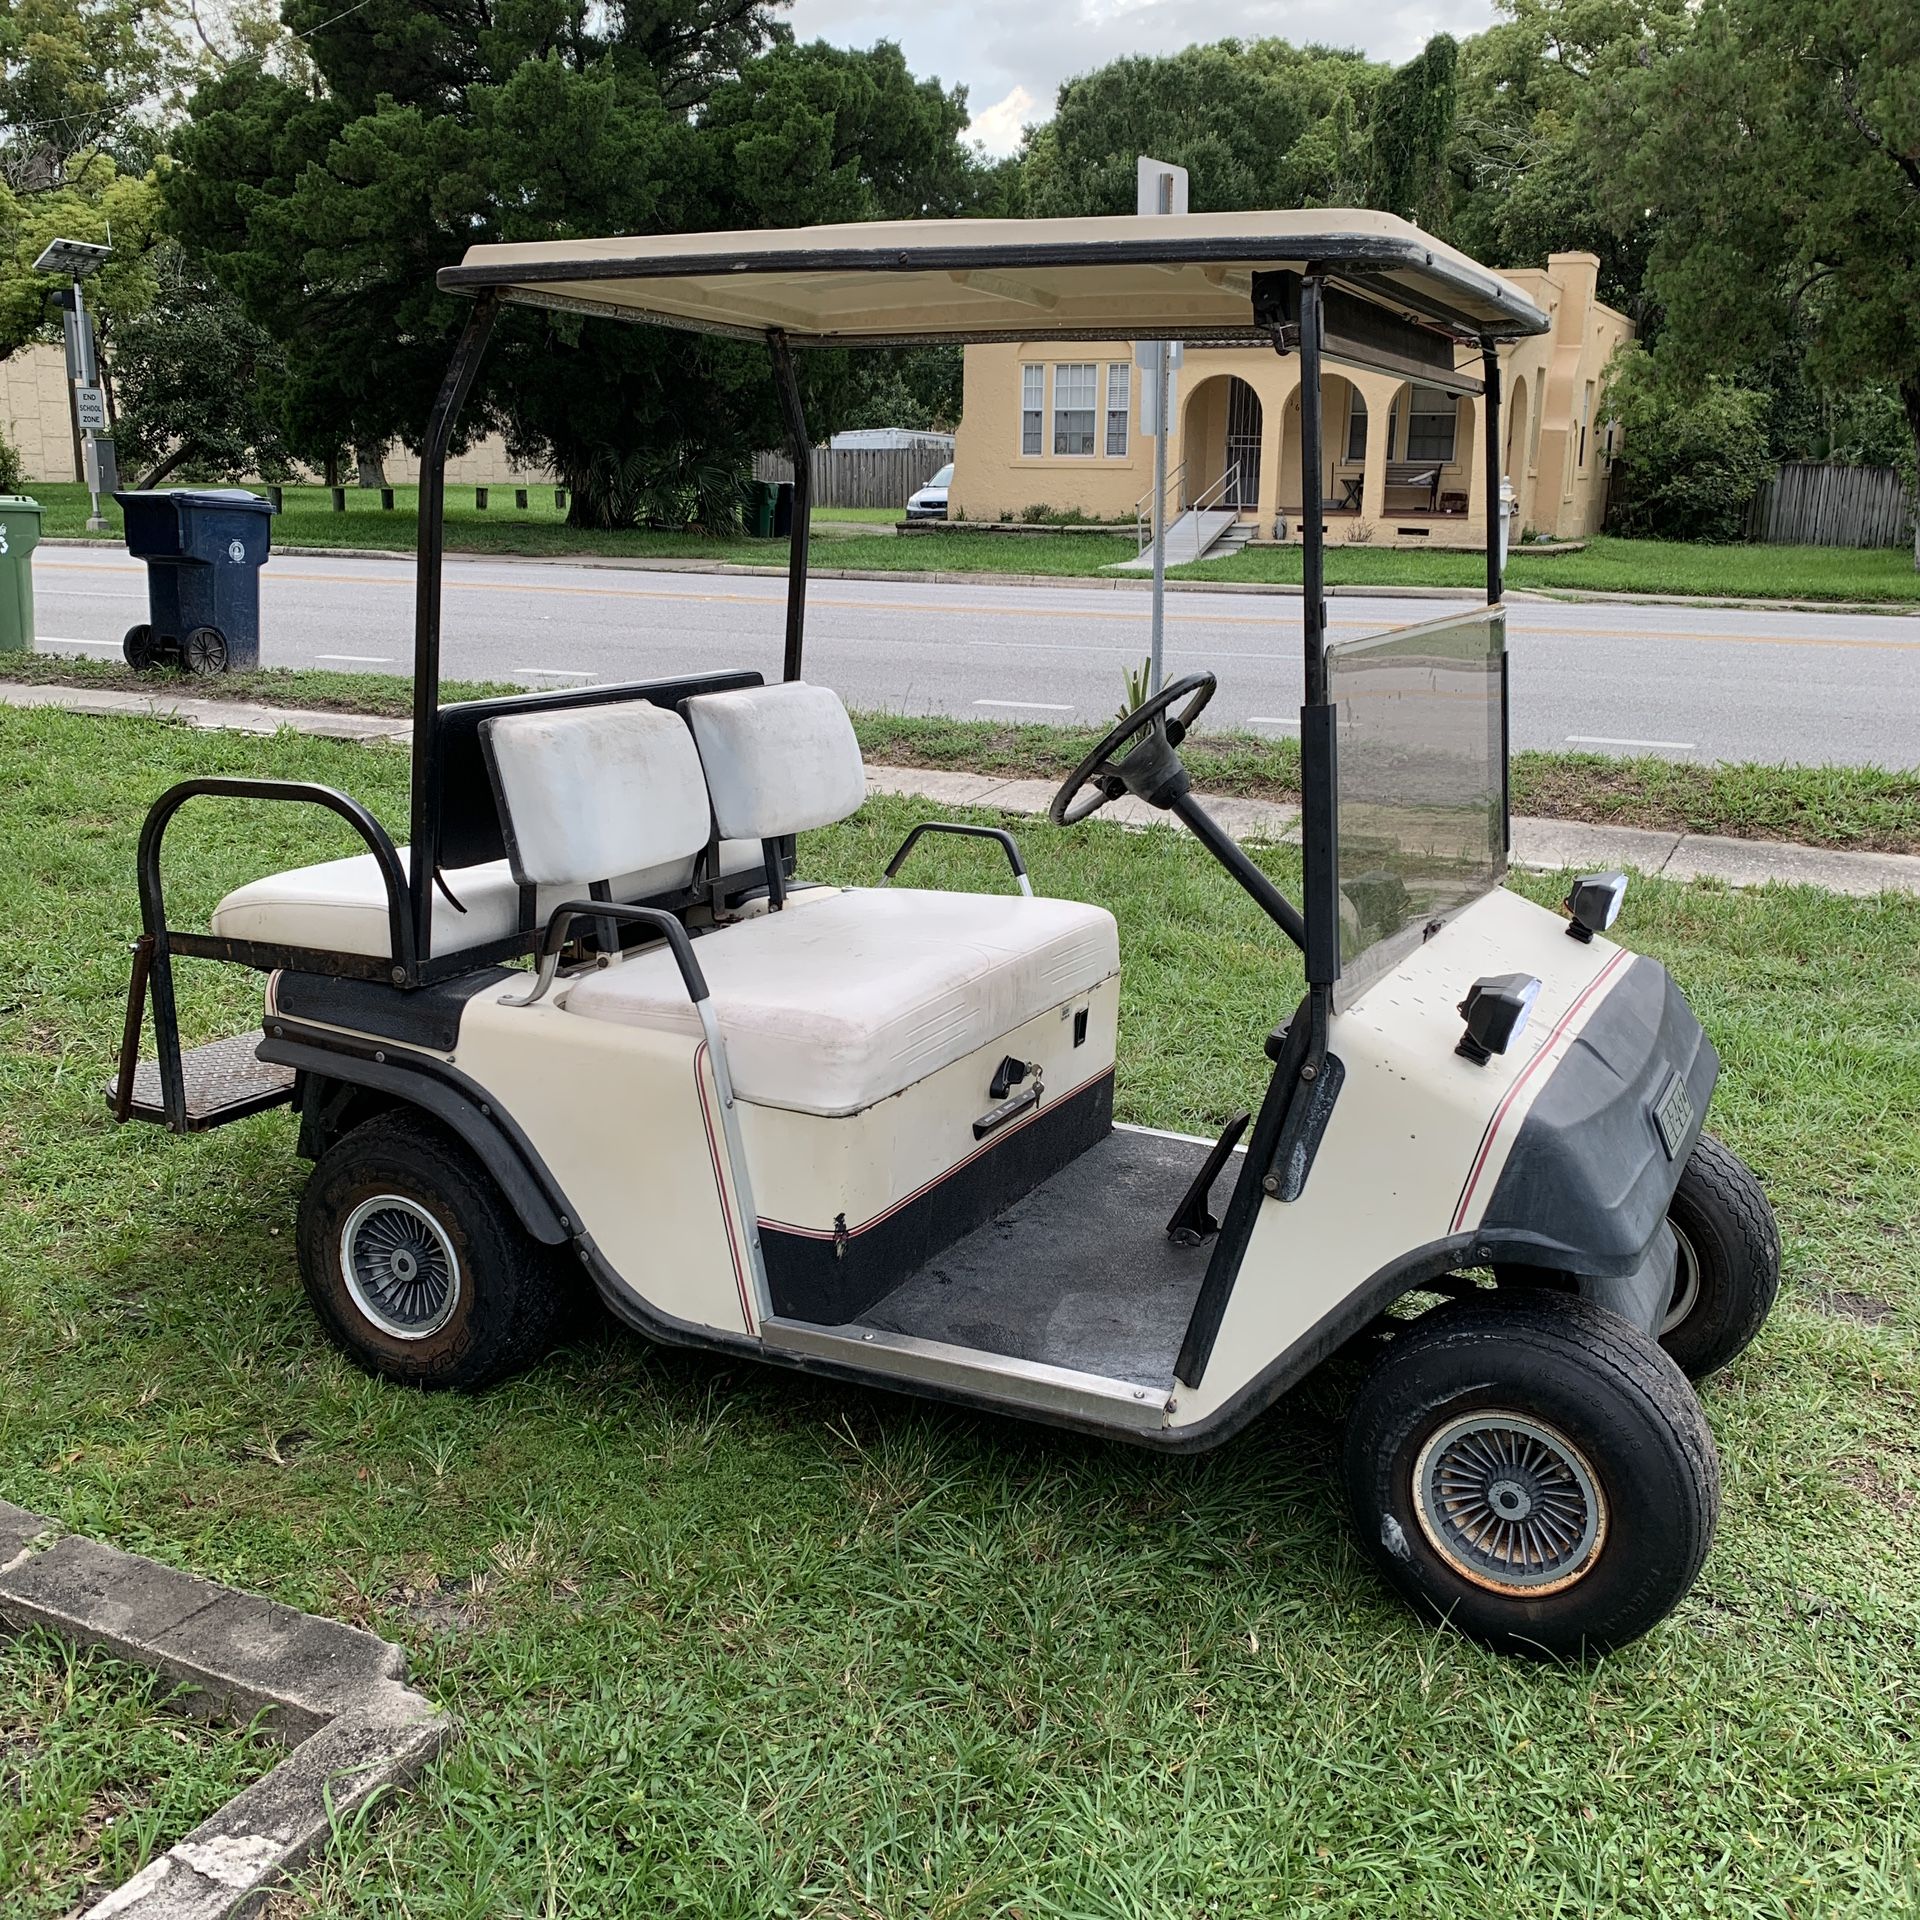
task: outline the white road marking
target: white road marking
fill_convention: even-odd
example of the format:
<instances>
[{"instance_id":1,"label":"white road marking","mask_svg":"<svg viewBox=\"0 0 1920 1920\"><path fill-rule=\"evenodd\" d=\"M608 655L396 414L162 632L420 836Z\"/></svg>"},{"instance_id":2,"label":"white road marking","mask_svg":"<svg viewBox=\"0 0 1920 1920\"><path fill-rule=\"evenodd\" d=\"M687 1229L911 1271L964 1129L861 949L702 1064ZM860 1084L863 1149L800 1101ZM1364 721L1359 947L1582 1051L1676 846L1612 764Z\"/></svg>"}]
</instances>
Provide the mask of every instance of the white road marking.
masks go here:
<instances>
[{"instance_id":1,"label":"white road marking","mask_svg":"<svg viewBox=\"0 0 1920 1920\"><path fill-rule=\"evenodd\" d=\"M1297 728L1300 724L1299 719L1273 716L1248 715L1247 724Z\"/></svg>"},{"instance_id":2,"label":"white road marking","mask_svg":"<svg viewBox=\"0 0 1920 1920\"><path fill-rule=\"evenodd\" d=\"M120 651L122 642L115 640L100 640L42 634L37 637L36 644L41 647L58 646L94 647Z\"/></svg>"},{"instance_id":3,"label":"white road marking","mask_svg":"<svg viewBox=\"0 0 1920 1920\"><path fill-rule=\"evenodd\" d=\"M1569 735L1565 737L1567 743L1572 744L1644 748L1664 750L1696 750L1696 743L1661 740Z\"/></svg>"},{"instance_id":4,"label":"white road marking","mask_svg":"<svg viewBox=\"0 0 1920 1920\"><path fill-rule=\"evenodd\" d=\"M1072 713L1076 710L1072 705L1023 701L980 699L972 703L977 707Z\"/></svg>"},{"instance_id":5,"label":"white road marking","mask_svg":"<svg viewBox=\"0 0 1920 1920\"><path fill-rule=\"evenodd\" d=\"M588 671L545 669L528 666L515 666L509 670L513 674L536 678L549 677L583 681L592 680L595 676Z\"/></svg>"},{"instance_id":6,"label":"white road marking","mask_svg":"<svg viewBox=\"0 0 1920 1920\"><path fill-rule=\"evenodd\" d=\"M391 664L394 656L366 656L328 653L319 653L314 656L315 660L333 661L357 664Z\"/></svg>"}]
</instances>

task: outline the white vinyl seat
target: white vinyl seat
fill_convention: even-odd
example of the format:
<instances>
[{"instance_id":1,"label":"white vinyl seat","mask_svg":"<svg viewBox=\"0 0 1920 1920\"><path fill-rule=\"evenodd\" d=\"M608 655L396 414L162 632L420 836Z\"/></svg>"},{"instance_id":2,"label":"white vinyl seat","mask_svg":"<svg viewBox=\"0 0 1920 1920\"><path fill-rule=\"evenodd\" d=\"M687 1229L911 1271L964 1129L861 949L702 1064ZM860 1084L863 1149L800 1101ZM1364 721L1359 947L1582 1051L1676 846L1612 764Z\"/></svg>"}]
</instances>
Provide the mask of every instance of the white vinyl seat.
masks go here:
<instances>
[{"instance_id":1,"label":"white vinyl seat","mask_svg":"<svg viewBox=\"0 0 1920 1920\"><path fill-rule=\"evenodd\" d=\"M211 930L217 937L390 960L392 956L384 885L374 856L366 853L286 871L247 883L224 897L212 912ZM519 889L507 860L444 871L445 885L465 911L453 907L438 886L433 893L432 953L440 957L476 949L521 931ZM631 902L678 891L691 883L695 861L688 857L616 877L609 888L615 901ZM751 871L760 864L761 849L758 841L729 841L721 846L722 875ZM587 880L571 885L548 884L537 889L536 926L573 893L585 893ZM402 870L409 869L409 849L399 848Z\"/></svg>"},{"instance_id":2,"label":"white vinyl seat","mask_svg":"<svg viewBox=\"0 0 1920 1920\"><path fill-rule=\"evenodd\" d=\"M846 1115L870 1106L1100 984L1119 971L1117 931L1112 915L1097 907L1062 900L898 889L823 891L796 894L788 908L716 930L694 943L722 1032L735 1091L745 1101L823 1115ZM563 1000L569 1014L697 1036L701 1030L677 967L665 948L651 948L577 981Z\"/></svg>"},{"instance_id":3,"label":"white vinyl seat","mask_svg":"<svg viewBox=\"0 0 1920 1920\"><path fill-rule=\"evenodd\" d=\"M676 714L641 701L610 706L508 714L484 723L480 735L500 806L508 859L442 873L446 889L434 888L431 933L434 957L480 948L522 931L521 888L535 891L534 927L542 926L556 907L604 880L610 899L628 903L688 887L710 836L712 816L698 754L685 724ZM375 859L368 853L268 876L227 894L214 911L211 930L218 936L322 951L391 958L385 891ZM762 851L757 836L721 844L721 875L757 867Z\"/></svg>"}]
</instances>

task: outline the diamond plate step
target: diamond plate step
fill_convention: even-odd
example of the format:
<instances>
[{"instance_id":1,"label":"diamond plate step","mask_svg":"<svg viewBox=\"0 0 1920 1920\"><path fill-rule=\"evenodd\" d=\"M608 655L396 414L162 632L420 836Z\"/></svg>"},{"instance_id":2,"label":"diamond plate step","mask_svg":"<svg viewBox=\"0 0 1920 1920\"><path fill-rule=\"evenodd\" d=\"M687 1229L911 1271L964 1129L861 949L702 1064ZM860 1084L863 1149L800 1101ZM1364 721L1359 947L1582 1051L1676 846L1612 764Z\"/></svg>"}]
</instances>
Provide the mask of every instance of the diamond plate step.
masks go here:
<instances>
[{"instance_id":1,"label":"diamond plate step","mask_svg":"<svg viewBox=\"0 0 1920 1920\"><path fill-rule=\"evenodd\" d=\"M296 1072L290 1067L258 1061L254 1056L264 1034L256 1029L184 1052L182 1056L188 1131L202 1131L287 1102L292 1096ZM129 1118L165 1123L158 1061L144 1060L136 1067ZM116 1098L117 1086L109 1081L105 1092L110 1103Z\"/></svg>"}]
</instances>

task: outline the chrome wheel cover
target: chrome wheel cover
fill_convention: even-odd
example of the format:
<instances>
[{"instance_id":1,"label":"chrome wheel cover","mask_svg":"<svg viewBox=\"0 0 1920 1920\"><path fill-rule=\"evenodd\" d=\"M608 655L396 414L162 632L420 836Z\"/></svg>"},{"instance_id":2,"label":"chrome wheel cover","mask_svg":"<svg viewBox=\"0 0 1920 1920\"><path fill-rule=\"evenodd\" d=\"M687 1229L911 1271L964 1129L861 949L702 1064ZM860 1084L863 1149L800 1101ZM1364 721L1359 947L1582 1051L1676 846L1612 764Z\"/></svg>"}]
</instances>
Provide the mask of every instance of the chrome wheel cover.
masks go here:
<instances>
[{"instance_id":1,"label":"chrome wheel cover","mask_svg":"<svg viewBox=\"0 0 1920 1920\"><path fill-rule=\"evenodd\" d=\"M1701 1282L1698 1256L1687 1235L1670 1219L1668 1223L1676 1241L1676 1260L1674 1286L1666 1312L1658 1330L1658 1337L1663 1338L1684 1322L1698 1303Z\"/></svg>"},{"instance_id":2,"label":"chrome wheel cover","mask_svg":"<svg viewBox=\"0 0 1920 1920\"><path fill-rule=\"evenodd\" d=\"M1582 1578L1596 1561L1607 1530L1606 1506L1590 1464L1568 1438L1546 1423L1516 1414L1485 1408L1447 1422L1426 1441L1413 1468L1414 1507L1421 1529L1436 1552L1463 1578L1492 1591L1535 1596L1562 1590Z\"/></svg>"},{"instance_id":3,"label":"chrome wheel cover","mask_svg":"<svg viewBox=\"0 0 1920 1920\"><path fill-rule=\"evenodd\" d=\"M342 1227L339 1250L341 1270L348 1293L363 1316L384 1335L402 1341L424 1340L446 1327L461 1299L463 1279L459 1259L445 1230L429 1211L405 1196L391 1193L373 1196L356 1206Z\"/></svg>"}]
</instances>

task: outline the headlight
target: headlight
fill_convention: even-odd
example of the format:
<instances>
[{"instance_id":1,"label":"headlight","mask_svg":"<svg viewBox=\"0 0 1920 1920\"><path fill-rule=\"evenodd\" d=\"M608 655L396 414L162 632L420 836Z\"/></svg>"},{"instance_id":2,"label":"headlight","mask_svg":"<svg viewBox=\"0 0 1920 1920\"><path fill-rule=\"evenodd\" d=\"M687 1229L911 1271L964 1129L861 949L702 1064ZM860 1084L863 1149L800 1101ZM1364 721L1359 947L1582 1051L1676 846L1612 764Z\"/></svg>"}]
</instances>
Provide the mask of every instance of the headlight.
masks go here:
<instances>
[{"instance_id":1,"label":"headlight","mask_svg":"<svg viewBox=\"0 0 1920 1920\"><path fill-rule=\"evenodd\" d=\"M1519 973L1478 979L1458 1007L1467 1027L1454 1051L1477 1064L1485 1064L1492 1054L1506 1052L1523 1031L1542 983L1535 977Z\"/></svg>"},{"instance_id":2,"label":"headlight","mask_svg":"<svg viewBox=\"0 0 1920 1920\"><path fill-rule=\"evenodd\" d=\"M1590 942L1595 934L1608 931L1618 918L1627 884L1627 876L1620 871L1585 876L1575 881L1563 905L1570 917L1568 935L1583 943Z\"/></svg>"}]
</instances>

